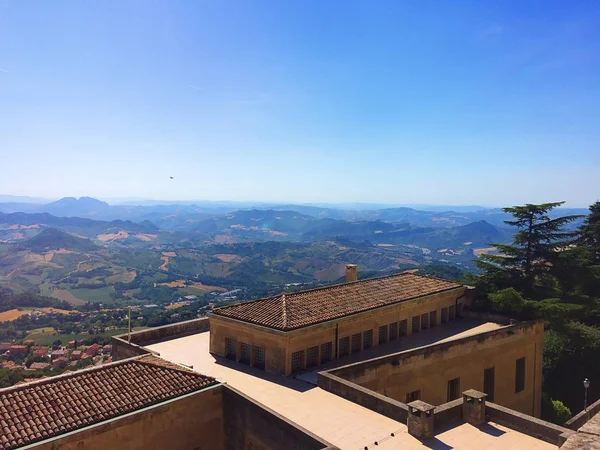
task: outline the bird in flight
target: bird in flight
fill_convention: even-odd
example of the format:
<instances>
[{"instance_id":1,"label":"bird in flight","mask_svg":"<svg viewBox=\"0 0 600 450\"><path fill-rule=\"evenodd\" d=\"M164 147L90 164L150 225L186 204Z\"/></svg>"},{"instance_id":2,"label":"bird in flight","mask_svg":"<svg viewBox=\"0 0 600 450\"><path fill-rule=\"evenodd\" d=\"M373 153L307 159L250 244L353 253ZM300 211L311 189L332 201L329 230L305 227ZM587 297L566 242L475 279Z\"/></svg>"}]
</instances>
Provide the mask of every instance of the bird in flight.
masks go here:
<instances>
[{"instance_id":1,"label":"bird in flight","mask_svg":"<svg viewBox=\"0 0 600 450\"><path fill-rule=\"evenodd\" d=\"M172 176L170 176L170 179L174 179L174 177Z\"/></svg>"}]
</instances>

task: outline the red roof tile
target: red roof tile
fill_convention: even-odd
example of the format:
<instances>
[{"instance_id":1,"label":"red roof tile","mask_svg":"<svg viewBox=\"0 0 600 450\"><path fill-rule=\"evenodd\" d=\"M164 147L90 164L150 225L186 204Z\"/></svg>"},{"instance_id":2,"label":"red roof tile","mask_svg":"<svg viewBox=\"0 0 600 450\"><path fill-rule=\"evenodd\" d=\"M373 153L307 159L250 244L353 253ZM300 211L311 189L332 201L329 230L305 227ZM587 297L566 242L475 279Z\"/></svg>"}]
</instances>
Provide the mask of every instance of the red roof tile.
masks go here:
<instances>
[{"instance_id":1,"label":"red roof tile","mask_svg":"<svg viewBox=\"0 0 600 450\"><path fill-rule=\"evenodd\" d=\"M460 284L430 277L420 276L408 272L394 275L368 279L354 282L286 294L214 309L213 314L227 317L285 331L299 328L392 304L462 287Z\"/></svg>"},{"instance_id":2,"label":"red roof tile","mask_svg":"<svg viewBox=\"0 0 600 450\"><path fill-rule=\"evenodd\" d=\"M153 356L142 356L72 373L7 388L0 390L0 449L12 449L56 436L97 423L217 384L216 380Z\"/></svg>"}]
</instances>

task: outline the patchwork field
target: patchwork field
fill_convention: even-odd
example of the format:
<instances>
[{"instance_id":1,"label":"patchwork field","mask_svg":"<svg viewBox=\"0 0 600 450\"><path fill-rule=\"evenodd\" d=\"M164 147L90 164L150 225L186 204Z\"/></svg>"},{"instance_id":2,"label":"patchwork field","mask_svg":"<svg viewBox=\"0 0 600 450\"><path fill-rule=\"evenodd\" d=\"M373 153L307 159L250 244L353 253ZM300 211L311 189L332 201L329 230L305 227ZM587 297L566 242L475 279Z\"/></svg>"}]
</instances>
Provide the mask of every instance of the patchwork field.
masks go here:
<instances>
[{"instance_id":1,"label":"patchwork field","mask_svg":"<svg viewBox=\"0 0 600 450\"><path fill-rule=\"evenodd\" d=\"M224 262L228 263L234 261L241 261L242 257L238 255L234 254L216 254L215 257Z\"/></svg>"},{"instance_id":2,"label":"patchwork field","mask_svg":"<svg viewBox=\"0 0 600 450\"><path fill-rule=\"evenodd\" d=\"M474 255L478 257L484 254L490 253L496 250L496 248L494 247L491 247L487 248L478 248L473 250Z\"/></svg>"},{"instance_id":3,"label":"patchwork field","mask_svg":"<svg viewBox=\"0 0 600 450\"><path fill-rule=\"evenodd\" d=\"M25 311L16 309L12 309L4 312L0 312L0 322L3 322L12 321L22 316L23 315L28 314L28 311Z\"/></svg>"},{"instance_id":4,"label":"patchwork field","mask_svg":"<svg viewBox=\"0 0 600 450\"><path fill-rule=\"evenodd\" d=\"M110 294L115 291L113 286L95 289L81 288L67 288L67 291L74 297L80 299L85 302L92 302L109 303L114 302Z\"/></svg>"},{"instance_id":5,"label":"patchwork field","mask_svg":"<svg viewBox=\"0 0 600 450\"><path fill-rule=\"evenodd\" d=\"M110 283L115 283L120 282L125 283L129 283L134 280L136 276L136 270L129 271L125 268L121 268L118 272L111 276L106 277L106 281Z\"/></svg>"},{"instance_id":6,"label":"patchwork field","mask_svg":"<svg viewBox=\"0 0 600 450\"><path fill-rule=\"evenodd\" d=\"M174 309L180 308L181 307L186 306L190 304L190 302L179 302L175 303L168 305L165 306L165 309L169 310Z\"/></svg>"},{"instance_id":7,"label":"patchwork field","mask_svg":"<svg viewBox=\"0 0 600 450\"><path fill-rule=\"evenodd\" d=\"M171 257L175 257L176 253L172 251L168 251L170 252L162 252L161 260L163 261L163 262L159 268L159 269L164 271L168 271L169 258Z\"/></svg>"},{"instance_id":8,"label":"patchwork field","mask_svg":"<svg viewBox=\"0 0 600 450\"><path fill-rule=\"evenodd\" d=\"M86 303L86 301L78 297L77 297L67 290L59 289L53 289L50 294L50 296L63 300L71 304L76 306L78 305L82 305Z\"/></svg>"},{"instance_id":9,"label":"patchwork field","mask_svg":"<svg viewBox=\"0 0 600 450\"><path fill-rule=\"evenodd\" d=\"M97 239L104 242L121 239L125 239L129 237L129 233L125 231L120 231L117 233L113 233L101 234L96 237L96 239Z\"/></svg>"},{"instance_id":10,"label":"patchwork field","mask_svg":"<svg viewBox=\"0 0 600 450\"><path fill-rule=\"evenodd\" d=\"M133 236L137 238L138 239L144 241L150 241L155 239L159 236L155 234L151 234L139 233Z\"/></svg>"},{"instance_id":11,"label":"patchwork field","mask_svg":"<svg viewBox=\"0 0 600 450\"><path fill-rule=\"evenodd\" d=\"M185 280L177 280L177 281L162 283L155 283L155 285L162 286L166 286L172 288L191 288L195 289L199 291L206 292L218 291L225 292L227 289L217 286L205 285L199 282L191 282L188 284L186 284Z\"/></svg>"},{"instance_id":12,"label":"patchwork field","mask_svg":"<svg viewBox=\"0 0 600 450\"><path fill-rule=\"evenodd\" d=\"M99 333L91 335L89 333L69 334L59 334L52 328L47 328L43 329L31 330L27 335L25 339L34 341L35 345L50 345L57 340L59 340L64 344L72 340L83 340L98 336L101 337L109 337L120 334L126 333L127 329L120 329L107 331L103 333Z\"/></svg>"}]
</instances>

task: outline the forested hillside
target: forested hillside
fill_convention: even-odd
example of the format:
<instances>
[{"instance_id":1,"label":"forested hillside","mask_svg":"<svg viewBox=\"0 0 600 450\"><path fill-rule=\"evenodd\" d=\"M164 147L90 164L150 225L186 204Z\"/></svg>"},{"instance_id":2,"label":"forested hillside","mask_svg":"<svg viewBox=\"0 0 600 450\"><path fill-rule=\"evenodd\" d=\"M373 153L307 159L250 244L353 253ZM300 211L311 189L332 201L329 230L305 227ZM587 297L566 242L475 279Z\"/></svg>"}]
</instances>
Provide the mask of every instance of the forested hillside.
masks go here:
<instances>
[{"instance_id":1,"label":"forested hillside","mask_svg":"<svg viewBox=\"0 0 600 450\"><path fill-rule=\"evenodd\" d=\"M477 264L484 274L471 277L470 281L478 287L478 307L526 319L541 318L546 322L543 376L543 417L558 423L564 422L570 414L583 410L584 390L582 383L585 378L600 380L600 284L600 201L591 206L582 224L575 230L570 230L567 225L580 218L576 216L551 217L550 212L562 203L532 204L504 209L514 218L505 222L516 231L512 245L493 244L501 253L494 255L482 255ZM600 397L600 387L598 382L591 384L589 394L591 401ZM566 405L571 411L566 411L562 404Z\"/></svg>"}]
</instances>

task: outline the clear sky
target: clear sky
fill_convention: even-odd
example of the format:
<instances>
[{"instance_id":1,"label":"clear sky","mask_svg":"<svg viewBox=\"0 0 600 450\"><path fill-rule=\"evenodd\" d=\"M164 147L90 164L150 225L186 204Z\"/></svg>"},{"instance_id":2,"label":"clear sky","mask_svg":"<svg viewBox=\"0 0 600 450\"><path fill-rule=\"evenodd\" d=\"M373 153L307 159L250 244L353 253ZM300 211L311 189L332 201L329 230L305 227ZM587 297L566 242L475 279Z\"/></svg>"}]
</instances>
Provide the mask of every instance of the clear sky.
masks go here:
<instances>
[{"instance_id":1,"label":"clear sky","mask_svg":"<svg viewBox=\"0 0 600 450\"><path fill-rule=\"evenodd\" d=\"M468 1L382 0L156 1L50 1L0 0L0 193L49 197L74 196L310 202L355 202L501 205L566 200L568 206L586 206L600 197L600 1Z\"/></svg>"}]
</instances>

